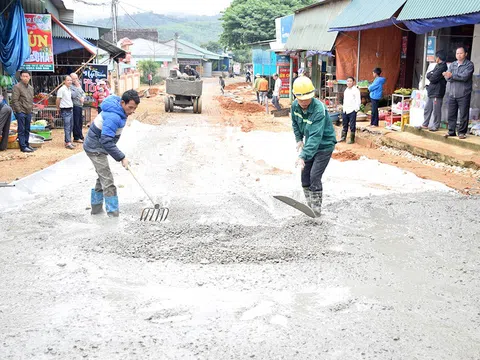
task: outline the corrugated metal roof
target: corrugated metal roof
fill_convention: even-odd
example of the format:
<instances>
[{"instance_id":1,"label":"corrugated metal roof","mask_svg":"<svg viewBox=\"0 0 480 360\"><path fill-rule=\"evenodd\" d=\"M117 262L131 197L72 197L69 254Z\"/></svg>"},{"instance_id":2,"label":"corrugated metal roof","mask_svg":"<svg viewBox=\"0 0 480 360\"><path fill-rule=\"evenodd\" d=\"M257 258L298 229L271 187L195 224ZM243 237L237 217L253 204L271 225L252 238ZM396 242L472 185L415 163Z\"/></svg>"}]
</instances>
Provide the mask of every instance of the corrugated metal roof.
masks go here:
<instances>
[{"instance_id":1,"label":"corrugated metal roof","mask_svg":"<svg viewBox=\"0 0 480 360\"><path fill-rule=\"evenodd\" d=\"M96 40L100 39L99 28L90 26L75 24L71 24L65 23L75 34L85 39ZM62 38L70 38L70 35L63 30L57 23L53 23L52 32L53 37Z\"/></svg>"},{"instance_id":2,"label":"corrugated metal roof","mask_svg":"<svg viewBox=\"0 0 480 360\"><path fill-rule=\"evenodd\" d=\"M163 56L168 57L172 57L174 54L174 48L167 45L149 40L143 39L132 39L133 45L130 46L130 51L133 57L138 56L151 56L155 55L155 57L159 57Z\"/></svg>"},{"instance_id":3,"label":"corrugated metal roof","mask_svg":"<svg viewBox=\"0 0 480 360\"><path fill-rule=\"evenodd\" d=\"M460 1L456 0L431 0L427 1L423 0L408 0L399 15L397 19L401 21L423 19L438 18L461 15L480 12L480 0L464 0Z\"/></svg>"},{"instance_id":4,"label":"corrugated metal roof","mask_svg":"<svg viewBox=\"0 0 480 360\"><path fill-rule=\"evenodd\" d=\"M337 34L336 32L328 32L329 24L349 5L349 0L333 1L296 13L291 31L285 46L285 50L307 50L330 51L334 44Z\"/></svg>"},{"instance_id":5,"label":"corrugated metal roof","mask_svg":"<svg viewBox=\"0 0 480 360\"><path fill-rule=\"evenodd\" d=\"M336 19L330 24L330 28L339 28L356 27L364 25L376 23L390 19L400 8L404 4L406 0L353 0Z\"/></svg>"}]
</instances>

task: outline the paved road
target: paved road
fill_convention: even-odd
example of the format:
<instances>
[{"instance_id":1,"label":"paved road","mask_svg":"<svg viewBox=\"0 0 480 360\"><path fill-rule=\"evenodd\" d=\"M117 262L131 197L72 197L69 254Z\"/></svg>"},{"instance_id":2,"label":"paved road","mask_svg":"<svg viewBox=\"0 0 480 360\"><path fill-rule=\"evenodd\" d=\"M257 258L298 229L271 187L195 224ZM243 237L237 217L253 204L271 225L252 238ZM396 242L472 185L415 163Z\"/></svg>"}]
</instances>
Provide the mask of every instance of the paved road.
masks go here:
<instances>
[{"instance_id":1,"label":"paved road","mask_svg":"<svg viewBox=\"0 0 480 360\"><path fill-rule=\"evenodd\" d=\"M87 209L89 190L94 181L93 168L82 154L19 183L8 203L0 206L0 325L0 359L458 359L480 359L480 286L478 260L480 256L479 198L464 198L439 185L370 160L330 164L325 180L326 202L322 219L312 220L271 199L277 193L300 197L297 173L287 165L295 156L289 134L247 133L208 123L208 112L197 116L186 112L169 115L167 124L157 127L135 123L126 130L120 146L130 155L137 174L156 199L169 205L171 212L170 221L163 224L138 222L139 210L148 203L136 184L120 166L114 164L122 211L120 219L109 219L104 215L92 217ZM206 85L208 95L216 90L213 82Z\"/></svg>"}]
</instances>

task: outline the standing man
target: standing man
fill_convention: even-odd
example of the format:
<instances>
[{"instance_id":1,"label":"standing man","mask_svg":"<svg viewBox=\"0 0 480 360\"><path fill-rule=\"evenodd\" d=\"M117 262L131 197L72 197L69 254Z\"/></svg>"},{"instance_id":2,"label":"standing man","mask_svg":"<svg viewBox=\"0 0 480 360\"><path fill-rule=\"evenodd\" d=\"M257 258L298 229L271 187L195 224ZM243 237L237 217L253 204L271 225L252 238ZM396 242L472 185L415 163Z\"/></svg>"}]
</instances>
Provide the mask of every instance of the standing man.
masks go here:
<instances>
[{"instance_id":1,"label":"standing man","mask_svg":"<svg viewBox=\"0 0 480 360\"><path fill-rule=\"evenodd\" d=\"M71 86L72 86L72 78L67 75L62 86L57 92L57 96L56 103L57 111L60 115L63 121L64 127L64 136L65 148L70 149L74 149L76 145L73 145L71 140L73 124L73 106Z\"/></svg>"},{"instance_id":2,"label":"standing man","mask_svg":"<svg viewBox=\"0 0 480 360\"><path fill-rule=\"evenodd\" d=\"M266 104L267 108L267 114L268 112L268 100L267 96L269 85L268 81L265 76L263 77L261 77L258 84L258 89L260 100L260 104L262 105Z\"/></svg>"},{"instance_id":3,"label":"standing man","mask_svg":"<svg viewBox=\"0 0 480 360\"><path fill-rule=\"evenodd\" d=\"M443 73L444 76L450 84L448 104L448 132L444 137L456 136L457 114L460 109L460 124L458 130L459 139L466 139L466 135L468 130L469 112L472 88L472 77L474 70L474 64L466 58L467 53L464 47L458 47L456 51L456 61L451 64L449 70Z\"/></svg>"},{"instance_id":4,"label":"standing man","mask_svg":"<svg viewBox=\"0 0 480 360\"><path fill-rule=\"evenodd\" d=\"M138 94L135 90L128 90L120 97L113 95L107 98L102 105L102 111L95 119L90 127L85 141L83 146L86 153L94 165L98 178L97 177L95 188L91 190L91 214L100 214L103 210L103 203L105 199L105 206L108 216L119 217L119 203L117 193L117 189L114 183L113 175L110 169L108 161L108 155L112 156L116 161L121 163L127 170L128 166L128 161L125 155L116 145L126 124L128 116L134 113L140 101Z\"/></svg>"},{"instance_id":5,"label":"standing man","mask_svg":"<svg viewBox=\"0 0 480 360\"><path fill-rule=\"evenodd\" d=\"M153 78L151 73L149 73L148 76L148 82L149 86L152 86L152 80Z\"/></svg>"},{"instance_id":6,"label":"standing man","mask_svg":"<svg viewBox=\"0 0 480 360\"><path fill-rule=\"evenodd\" d=\"M281 107L279 102L281 86L282 86L282 82L277 73L272 76L275 81L273 93L272 102L275 107L277 110L281 110Z\"/></svg>"},{"instance_id":7,"label":"standing man","mask_svg":"<svg viewBox=\"0 0 480 360\"><path fill-rule=\"evenodd\" d=\"M83 143L84 138L82 130L83 126L83 107L85 95L77 74L72 72L70 76L72 79L72 84L70 88L72 96L73 108L73 142L79 143Z\"/></svg>"},{"instance_id":8,"label":"standing man","mask_svg":"<svg viewBox=\"0 0 480 360\"><path fill-rule=\"evenodd\" d=\"M341 136L340 142L344 142L346 139L349 126L350 128L350 138L347 144L352 144L355 142L356 128L356 121L357 113L360 109L361 101L361 94L359 90L355 85L355 79L351 76L347 78L347 87L344 92L343 111L343 128Z\"/></svg>"},{"instance_id":9,"label":"standing man","mask_svg":"<svg viewBox=\"0 0 480 360\"><path fill-rule=\"evenodd\" d=\"M424 121L422 125L422 129L428 129L433 132L437 131L440 127L441 123L441 111L444 97L446 90L446 81L443 75L447 70L446 57L446 53L442 50L437 52L435 57L436 65L434 69L426 74L426 76L430 83L427 88L428 99L424 111ZM432 115L433 111L433 124L429 126Z\"/></svg>"},{"instance_id":10,"label":"standing man","mask_svg":"<svg viewBox=\"0 0 480 360\"><path fill-rule=\"evenodd\" d=\"M18 132L18 136L21 152L32 152L36 150L29 146L30 125L31 121L33 106L33 99L34 93L33 86L29 85L30 77L29 71L23 70L20 73L20 77L21 81L13 87L13 91L11 104L17 120Z\"/></svg>"},{"instance_id":11,"label":"standing man","mask_svg":"<svg viewBox=\"0 0 480 360\"><path fill-rule=\"evenodd\" d=\"M370 93L370 97L372 106L371 115L371 122L370 126L375 127L379 127L379 114L378 109L379 101L383 95L383 86L386 80L385 78L380 76L382 71L380 68L375 68L373 71L373 75L374 79L373 83L368 87Z\"/></svg>"},{"instance_id":12,"label":"standing man","mask_svg":"<svg viewBox=\"0 0 480 360\"><path fill-rule=\"evenodd\" d=\"M334 129L327 110L324 104L317 99L314 99L315 89L310 79L305 76L301 76L293 83L293 92L297 99L292 103L291 110L292 125L297 145L297 152L301 151L295 165L302 169L301 179L302 185L307 203L312 209L316 216L320 216L321 212L322 198L323 191L322 178L324 172L329 162L336 144L336 138Z\"/></svg>"},{"instance_id":13,"label":"standing man","mask_svg":"<svg viewBox=\"0 0 480 360\"><path fill-rule=\"evenodd\" d=\"M0 151L6 150L8 145L8 139L11 121L12 109L3 101L3 97L0 91L0 136L2 136L2 139L0 143Z\"/></svg>"},{"instance_id":14,"label":"standing man","mask_svg":"<svg viewBox=\"0 0 480 360\"><path fill-rule=\"evenodd\" d=\"M257 73L255 77L254 86L254 88L256 93L257 99L257 101L260 105L260 97L258 87L259 81L260 83L261 78L260 74Z\"/></svg>"}]
</instances>

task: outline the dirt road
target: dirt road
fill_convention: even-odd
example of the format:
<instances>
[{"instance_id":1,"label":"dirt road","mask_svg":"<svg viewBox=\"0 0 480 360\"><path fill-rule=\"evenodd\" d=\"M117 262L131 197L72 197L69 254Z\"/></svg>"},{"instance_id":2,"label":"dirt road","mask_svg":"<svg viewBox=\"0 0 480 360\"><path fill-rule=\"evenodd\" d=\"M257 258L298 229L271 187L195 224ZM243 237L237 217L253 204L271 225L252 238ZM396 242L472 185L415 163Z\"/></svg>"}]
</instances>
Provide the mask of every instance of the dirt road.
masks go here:
<instances>
[{"instance_id":1,"label":"dirt road","mask_svg":"<svg viewBox=\"0 0 480 360\"><path fill-rule=\"evenodd\" d=\"M442 184L419 178L401 169L363 158L355 161L331 161L324 178L325 204L322 218L314 221L275 201L271 195L282 194L302 199L298 173L293 166L295 142L289 132L249 131L221 125L218 104L207 99L216 95L216 83L206 82L205 112L200 115L184 111L163 116L159 126L133 122L124 132L119 146L129 155L137 175L156 200L170 207L171 214L167 223L142 223L137 220L147 199L129 174L118 164L112 164L119 192L121 215L119 219L89 215L89 193L96 177L87 157L81 153L17 184L16 189L1 189L0 216L0 287L1 359L432 359L479 359L480 349L480 284L478 268L480 228L477 220L480 198L462 196Z\"/></svg>"}]
</instances>

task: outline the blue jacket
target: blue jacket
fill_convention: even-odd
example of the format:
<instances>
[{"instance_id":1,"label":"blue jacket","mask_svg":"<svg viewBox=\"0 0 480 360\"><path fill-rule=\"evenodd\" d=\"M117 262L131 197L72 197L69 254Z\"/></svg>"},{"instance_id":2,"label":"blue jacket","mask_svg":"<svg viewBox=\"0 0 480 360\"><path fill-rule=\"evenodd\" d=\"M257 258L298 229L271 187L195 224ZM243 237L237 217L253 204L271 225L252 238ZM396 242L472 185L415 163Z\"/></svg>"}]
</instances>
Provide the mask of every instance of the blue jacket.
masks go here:
<instances>
[{"instance_id":1,"label":"blue jacket","mask_svg":"<svg viewBox=\"0 0 480 360\"><path fill-rule=\"evenodd\" d=\"M127 117L121 105L121 98L112 94L104 100L101 105L102 112L97 116L91 125L84 143L83 147L86 152L91 153L110 154L116 161L120 161L126 157L125 156L116 145L126 124Z\"/></svg>"},{"instance_id":2,"label":"blue jacket","mask_svg":"<svg viewBox=\"0 0 480 360\"><path fill-rule=\"evenodd\" d=\"M370 98L375 100L379 100L382 98L383 94L383 86L386 80L384 77L376 77L372 84L368 87L368 89L370 93Z\"/></svg>"}]
</instances>

